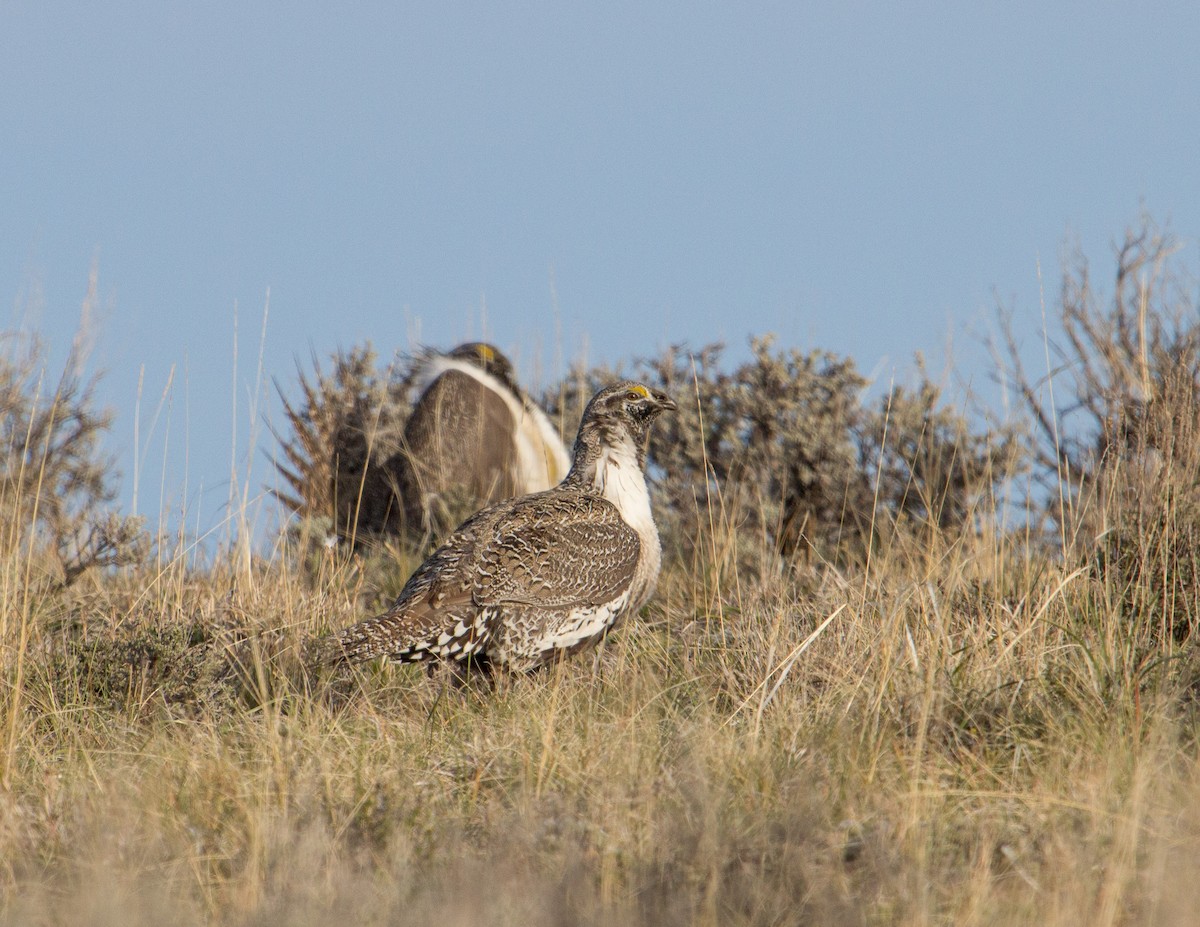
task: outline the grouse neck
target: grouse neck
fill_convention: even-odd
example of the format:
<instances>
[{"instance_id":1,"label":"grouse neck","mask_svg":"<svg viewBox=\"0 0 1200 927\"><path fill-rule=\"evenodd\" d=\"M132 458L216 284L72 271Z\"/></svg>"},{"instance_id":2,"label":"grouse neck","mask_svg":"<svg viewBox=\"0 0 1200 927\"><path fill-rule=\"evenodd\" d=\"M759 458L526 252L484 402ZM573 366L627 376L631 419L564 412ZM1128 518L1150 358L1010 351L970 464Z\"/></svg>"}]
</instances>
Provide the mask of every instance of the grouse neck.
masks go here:
<instances>
[{"instance_id":1,"label":"grouse neck","mask_svg":"<svg viewBox=\"0 0 1200 927\"><path fill-rule=\"evenodd\" d=\"M616 507L625 521L640 532L653 529L649 495L636 447L628 435L624 435L617 441L603 443L598 447L583 476L583 482L590 490L603 497Z\"/></svg>"}]
</instances>

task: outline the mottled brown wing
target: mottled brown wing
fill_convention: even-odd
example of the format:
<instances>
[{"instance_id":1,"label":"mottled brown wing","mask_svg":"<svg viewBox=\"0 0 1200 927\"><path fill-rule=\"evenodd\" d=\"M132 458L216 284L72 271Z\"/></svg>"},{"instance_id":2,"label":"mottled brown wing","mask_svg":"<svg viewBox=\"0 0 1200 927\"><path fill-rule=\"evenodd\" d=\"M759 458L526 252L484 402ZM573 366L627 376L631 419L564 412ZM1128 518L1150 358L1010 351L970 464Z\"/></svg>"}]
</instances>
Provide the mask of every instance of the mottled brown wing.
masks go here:
<instances>
[{"instance_id":1,"label":"mottled brown wing","mask_svg":"<svg viewBox=\"0 0 1200 927\"><path fill-rule=\"evenodd\" d=\"M601 605L617 598L631 585L640 554L640 541L636 532L622 521L615 506L600 497L553 496L553 491L524 498L515 506L512 515L495 524L491 539L480 544L474 596L479 605L519 604L555 608Z\"/></svg>"}]
</instances>

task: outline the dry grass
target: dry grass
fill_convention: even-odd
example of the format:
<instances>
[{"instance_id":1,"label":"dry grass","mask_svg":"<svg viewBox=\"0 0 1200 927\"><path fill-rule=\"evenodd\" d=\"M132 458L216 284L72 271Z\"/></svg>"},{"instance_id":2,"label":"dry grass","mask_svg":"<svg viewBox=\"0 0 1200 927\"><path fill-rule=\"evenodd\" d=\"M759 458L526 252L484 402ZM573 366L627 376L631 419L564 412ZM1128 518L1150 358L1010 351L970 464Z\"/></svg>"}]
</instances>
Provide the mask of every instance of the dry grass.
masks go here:
<instances>
[{"instance_id":1,"label":"dry grass","mask_svg":"<svg viewBox=\"0 0 1200 927\"><path fill-rule=\"evenodd\" d=\"M57 546L34 531L0 563L0 924L590 924L1191 925L1200 894L1200 778L1197 751L1196 601L1173 582L1174 541L1193 537L1195 509L1178 504L1184 474L1162 483L1162 519L1150 520L1144 492L1125 518L1118 494L1105 512L1116 529L1098 552L1046 549L1039 531L1005 532L991 492L960 493L952 526L934 518L931 506L878 506L862 556L840 560L780 553L778 505L728 478L697 486L693 511L674 520L658 597L600 651L534 676L442 692L415 668L372 666L354 675L318 676L305 667L310 640L376 609L415 564L400 543L363 555L293 535L250 569L230 554L199 568L160 537L156 560L52 583ZM917 451L953 458L953 417L933 415L927 395L909 409ZM37 511L36 497L10 497L12 514ZM965 448L980 461L989 453L971 436Z\"/></svg>"},{"instance_id":2,"label":"dry grass","mask_svg":"<svg viewBox=\"0 0 1200 927\"><path fill-rule=\"evenodd\" d=\"M355 678L317 679L303 671L302 650L309 637L361 615L359 568L330 554L324 570L295 571L279 556L236 582L222 563L197 573L172 560L157 572L94 579L28 604L8 585L3 606L22 615L7 643L0 717L11 732L0 815L4 923L381 923L880 924L1190 924L1200 823L1189 652L1127 620L1118 593L1087 571L1027 558L1011 540L990 535L876 563L859 575L777 573L748 586L728 567L737 516L726 512L691 562L670 565L655 603L601 652L542 675L502 681L495 689L440 694L417 670L375 667ZM27 636L19 678L14 643Z\"/></svg>"}]
</instances>

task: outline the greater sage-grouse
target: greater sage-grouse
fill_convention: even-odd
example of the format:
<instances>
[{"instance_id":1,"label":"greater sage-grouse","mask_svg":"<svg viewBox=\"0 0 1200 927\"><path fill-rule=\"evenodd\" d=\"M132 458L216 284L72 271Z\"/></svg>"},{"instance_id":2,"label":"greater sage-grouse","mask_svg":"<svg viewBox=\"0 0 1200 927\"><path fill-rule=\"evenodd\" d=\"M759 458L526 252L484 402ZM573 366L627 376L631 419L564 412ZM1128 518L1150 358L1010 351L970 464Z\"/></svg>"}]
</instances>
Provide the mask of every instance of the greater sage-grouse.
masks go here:
<instances>
[{"instance_id":1,"label":"greater sage-grouse","mask_svg":"<svg viewBox=\"0 0 1200 927\"><path fill-rule=\"evenodd\" d=\"M463 518L483 505L550 488L564 477L571 464L562 440L542 409L517 385L511 361L493 345L475 342L464 344L445 355L431 355L421 364L416 383L420 395L404 430L403 449L384 466L396 476L407 528L439 538Z\"/></svg>"},{"instance_id":2,"label":"greater sage-grouse","mask_svg":"<svg viewBox=\"0 0 1200 927\"><path fill-rule=\"evenodd\" d=\"M599 390L584 411L569 472L557 487L484 508L461 525L412 575L390 611L348 628L331 641L327 656L331 661L363 662L384 655L398 662L451 661L452 665L527 671L597 643L623 616L640 608L652 595L660 569L661 549L644 475L649 429L658 414L677 407L666 394L633 381Z\"/></svg>"}]
</instances>

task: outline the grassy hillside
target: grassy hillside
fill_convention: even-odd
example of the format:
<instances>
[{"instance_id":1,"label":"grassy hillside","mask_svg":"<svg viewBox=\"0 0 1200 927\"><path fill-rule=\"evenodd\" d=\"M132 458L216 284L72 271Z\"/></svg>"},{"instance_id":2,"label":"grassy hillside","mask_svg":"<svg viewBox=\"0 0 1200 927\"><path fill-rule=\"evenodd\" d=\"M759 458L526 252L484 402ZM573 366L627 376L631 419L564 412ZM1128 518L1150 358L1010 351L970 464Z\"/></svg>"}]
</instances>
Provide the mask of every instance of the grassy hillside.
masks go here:
<instances>
[{"instance_id":1,"label":"grassy hillside","mask_svg":"<svg viewBox=\"0 0 1200 927\"><path fill-rule=\"evenodd\" d=\"M306 668L309 641L369 613L398 589L417 557L402 541L357 552L292 533L258 559L222 554L199 566L166 537L149 550L133 525L113 520L98 534L77 531L105 488L47 522L56 458L34 441L8 460L0 507L0 922L8 924L616 924L1191 925L1200 899L1200 767L1197 763L1197 562L1194 443L1163 441L1197 419L1193 393L1177 388L1182 351L1153 368L1147 351L1137 422L1126 419L1124 451L1087 456L1078 437L1076 473L1058 480L1047 520L1018 518L992 491L1009 471L971 482L950 519L930 488L960 486L931 464L995 446L928 412L907 426L898 401L878 422L913 438L912 446L880 439L860 465L871 478L839 536L813 489L832 471L822 460L764 492L762 473L792 473L786 435L757 461L730 457L728 472L690 479L692 509L677 478L687 469L687 433L671 435L679 457L662 461L666 564L655 601L600 649L539 675L444 692L417 668L378 666L330 676ZM736 378L705 378L699 370L678 429L703 428L707 388L739 396ZM1064 463L1039 466L1034 430L1032 474L1050 480ZM788 491L806 513L801 528L788 519ZM883 506L893 478L910 493ZM723 444L699 441L701 457ZM87 406L80 392L64 408Z\"/></svg>"}]
</instances>

